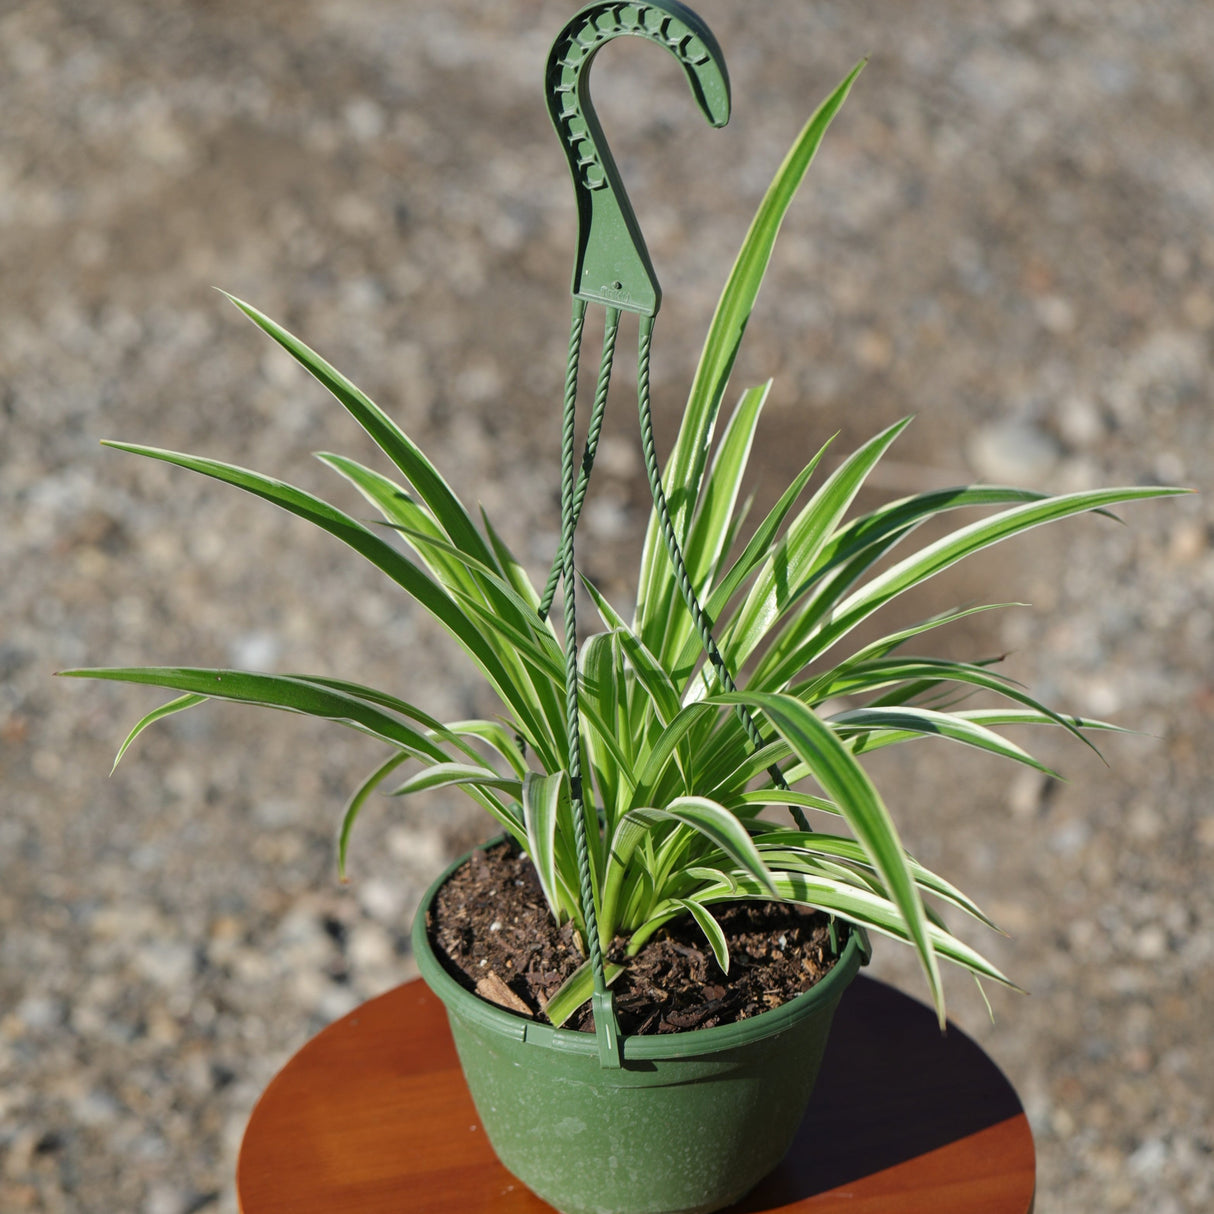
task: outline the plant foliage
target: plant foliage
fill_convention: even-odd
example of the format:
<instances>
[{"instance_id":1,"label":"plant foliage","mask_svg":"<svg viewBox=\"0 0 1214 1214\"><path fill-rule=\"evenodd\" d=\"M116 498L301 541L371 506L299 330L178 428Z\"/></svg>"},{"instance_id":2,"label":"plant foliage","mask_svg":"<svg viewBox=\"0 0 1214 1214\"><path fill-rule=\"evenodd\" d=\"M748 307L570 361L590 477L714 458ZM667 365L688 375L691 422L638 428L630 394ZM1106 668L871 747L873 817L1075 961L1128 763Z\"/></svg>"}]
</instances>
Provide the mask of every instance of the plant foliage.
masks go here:
<instances>
[{"instance_id":1,"label":"plant foliage","mask_svg":"<svg viewBox=\"0 0 1214 1214\"><path fill-rule=\"evenodd\" d=\"M589 582L584 584L603 626L580 650L583 770L598 826L591 839L591 869L601 942L625 938L629 956L675 916L692 915L724 969L730 965L726 942L708 908L729 900L779 898L817 907L858 926L906 941L916 950L942 1020L944 1003L937 958L1003 983L1008 979L946 926L941 907L990 923L972 900L910 857L859 756L884 745L935 737L1039 768L1039 763L993 727L1031 722L1077 731L1106 725L1054 713L989 666L911 655L909 644L969 612L951 612L845 652L841 643L875 611L966 557L1042 524L1174 491L1126 487L1050 497L1014 488L974 486L920 493L856 515L853 505L869 474L908 423L892 425L821 476L828 448L818 451L743 542L743 479L769 385L747 389L712 443L731 370L787 208L860 67L822 104L798 136L760 205L716 310L663 481L691 577L731 669L747 671L743 690L725 694L703 656L652 518L642 558L636 614L627 622ZM211 699L255 703L339 722L381 740L387 756L355 791L340 822L338 863L344 872L351 827L373 792L457 788L488 812L532 857L553 916L583 932L568 776L562 644L556 628L536 612L540 598L527 573L485 519L481 527L419 447L348 379L266 315L235 298L235 305L314 376L370 435L394 470L389 474L328 452L318 458L361 493L386 527L366 524L326 501L265 475L216 460L131 443L106 444L224 481L310 521L364 556L443 625L498 696L500 718L442 723L396 694L336 679L230 670L161 667L75 670L66 674L157 685L179 693L135 724L118 755L151 723ZM548 1016L559 1024L591 994L588 963L553 997ZM977 508L989 512L918 548L911 543L921 526L948 513ZM780 825L769 813L789 804L821 812L835 828L809 832ZM959 709L950 693L978 689L1002 698L1005 709ZM765 729L766 744L755 752L734 710L744 704ZM783 764L793 791L763 787L767 767Z\"/></svg>"}]
</instances>

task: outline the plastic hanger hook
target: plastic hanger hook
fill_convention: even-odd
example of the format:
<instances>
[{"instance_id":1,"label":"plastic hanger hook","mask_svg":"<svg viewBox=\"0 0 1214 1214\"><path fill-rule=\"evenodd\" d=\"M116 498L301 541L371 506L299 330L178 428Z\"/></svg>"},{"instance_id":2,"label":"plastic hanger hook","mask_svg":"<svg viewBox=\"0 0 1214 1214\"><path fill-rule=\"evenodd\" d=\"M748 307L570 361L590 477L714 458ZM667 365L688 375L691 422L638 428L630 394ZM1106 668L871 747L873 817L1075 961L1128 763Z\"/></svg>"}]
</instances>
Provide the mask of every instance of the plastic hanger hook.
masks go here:
<instances>
[{"instance_id":1,"label":"plastic hanger hook","mask_svg":"<svg viewBox=\"0 0 1214 1214\"><path fill-rule=\"evenodd\" d=\"M695 13L676 0L649 0L625 3L598 1L580 10L557 36L549 55L546 76L547 105L568 159L578 200L579 239L571 290L576 298L654 317L661 303L661 291L641 231L589 96L589 68L598 49L619 35L644 37L670 51L683 67L698 105L713 127L725 126L730 116L730 86L722 51L709 29Z\"/></svg>"}]
</instances>

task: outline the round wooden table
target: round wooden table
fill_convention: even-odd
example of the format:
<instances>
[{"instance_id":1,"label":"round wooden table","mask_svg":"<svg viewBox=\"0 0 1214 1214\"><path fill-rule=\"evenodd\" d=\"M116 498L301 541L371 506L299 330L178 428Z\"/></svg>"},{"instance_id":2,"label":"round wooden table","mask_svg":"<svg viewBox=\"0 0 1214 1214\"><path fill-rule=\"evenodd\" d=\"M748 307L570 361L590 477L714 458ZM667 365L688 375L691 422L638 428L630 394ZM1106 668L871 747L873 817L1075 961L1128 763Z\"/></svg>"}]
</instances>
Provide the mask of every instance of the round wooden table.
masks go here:
<instances>
[{"instance_id":1,"label":"round wooden table","mask_svg":"<svg viewBox=\"0 0 1214 1214\"><path fill-rule=\"evenodd\" d=\"M273 1080L251 1115L236 1169L241 1214L543 1214L552 1210L499 1165L480 1126L461 1074L441 1004L418 979L369 1001L310 1040ZM818 1085L793 1147L782 1164L731 1211L782 1214L1028 1214L1036 1187L1033 1138L1022 1107L1011 1085L977 1045L954 1027L942 1036L930 1009L885 985L861 976L852 984L838 1010Z\"/></svg>"}]
</instances>

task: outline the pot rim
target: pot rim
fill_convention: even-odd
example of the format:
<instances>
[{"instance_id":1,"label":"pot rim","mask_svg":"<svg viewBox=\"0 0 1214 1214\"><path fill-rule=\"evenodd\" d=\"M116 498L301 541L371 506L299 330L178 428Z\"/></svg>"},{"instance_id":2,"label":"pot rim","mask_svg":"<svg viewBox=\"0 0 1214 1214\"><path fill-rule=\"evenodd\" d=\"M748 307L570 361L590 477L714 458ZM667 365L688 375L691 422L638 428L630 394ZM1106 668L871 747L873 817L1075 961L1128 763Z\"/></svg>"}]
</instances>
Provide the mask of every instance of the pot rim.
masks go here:
<instances>
[{"instance_id":1,"label":"pot rim","mask_svg":"<svg viewBox=\"0 0 1214 1214\"><path fill-rule=\"evenodd\" d=\"M686 1058L725 1051L781 1033L816 1011L833 1007L871 952L867 935L861 927L848 922L848 940L830 971L812 987L776 1008L734 1023L657 1035L621 1035L621 1054L624 1061ZM489 1002L464 987L442 966L431 944L427 928L428 912L441 885L477 851L486 849L508 838L500 834L454 860L429 886L419 905L411 933L412 946L422 977L450 1013L490 1033L572 1054L599 1057L596 1034L565 1029L530 1020Z\"/></svg>"}]
</instances>

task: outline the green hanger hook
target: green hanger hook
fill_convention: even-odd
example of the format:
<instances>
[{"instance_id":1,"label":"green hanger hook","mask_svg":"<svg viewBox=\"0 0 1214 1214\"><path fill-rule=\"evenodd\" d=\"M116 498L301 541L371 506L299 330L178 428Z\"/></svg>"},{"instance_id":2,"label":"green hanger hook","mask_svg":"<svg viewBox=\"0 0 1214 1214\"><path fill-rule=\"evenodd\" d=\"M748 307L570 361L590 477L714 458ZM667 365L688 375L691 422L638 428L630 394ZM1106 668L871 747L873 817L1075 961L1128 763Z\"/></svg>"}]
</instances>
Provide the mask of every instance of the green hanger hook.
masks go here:
<instances>
[{"instance_id":1,"label":"green hanger hook","mask_svg":"<svg viewBox=\"0 0 1214 1214\"><path fill-rule=\"evenodd\" d=\"M710 30L696 14L676 0L638 0L630 4L597 0L579 11L557 36L550 52L545 76L548 110L566 153L574 181L579 217L579 240L571 291L576 298L654 317L661 303L661 290L638 223L589 97L589 70L596 52L620 34L644 37L668 49L682 65L698 105L714 128L726 125L730 114L730 86L722 52Z\"/></svg>"}]
</instances>

